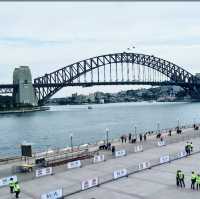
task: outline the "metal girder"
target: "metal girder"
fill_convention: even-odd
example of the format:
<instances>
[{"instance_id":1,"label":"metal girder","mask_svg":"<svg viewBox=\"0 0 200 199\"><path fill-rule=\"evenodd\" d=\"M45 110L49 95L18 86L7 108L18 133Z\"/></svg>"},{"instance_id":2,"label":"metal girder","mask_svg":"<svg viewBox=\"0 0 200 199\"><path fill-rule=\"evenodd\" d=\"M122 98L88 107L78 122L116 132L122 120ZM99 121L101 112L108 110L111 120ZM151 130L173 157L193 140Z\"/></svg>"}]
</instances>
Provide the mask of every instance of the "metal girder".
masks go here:
<instances>
[{"instance_id":1,"label":"metal girder","mask_svg":"<svg viewBox=\"0 0 200 199\"><path fill-rule=\"evenodd\" d=\"M98 68L98 77L97 84L99 81L99 76L104 75L104 80L106 79L105 66L109 64L111 74L111 64L116 64L116 68L121 66L120 64L126 63L128 66L128 63L136 64L150 68L164 75L169 78L170 82L174 82L175 85L182 85L190 87L197 84L197 78L190 73L182 68L170 62L152 55L148 55L135 53L130 53L125 52L121 53L117 53L98 56L83 60L67 66L57 70L49 74L45 74L44 76L34 79L34 85L41 85L36 88L36 92L39 102L43 103L63 87L73 83L77 79L84 75L84 82L80 82L80 85L86 81L86 74L91 71L91 78L90 82L95 84L95 80L93 83L93 70ZM104 74L100 74L99 73L99 68L104 67ZM120 70L116 70L112 73L116 73L116 76L119 76ZM116 85L121 82L116 79ZM129 69L127 69L127 75L129 75ZM124 78L124 74L122 74L122 81ZM107 83L112 83L110 79ZM144 84L146 82L139 81Z\"/></svg>"}]
</instances>

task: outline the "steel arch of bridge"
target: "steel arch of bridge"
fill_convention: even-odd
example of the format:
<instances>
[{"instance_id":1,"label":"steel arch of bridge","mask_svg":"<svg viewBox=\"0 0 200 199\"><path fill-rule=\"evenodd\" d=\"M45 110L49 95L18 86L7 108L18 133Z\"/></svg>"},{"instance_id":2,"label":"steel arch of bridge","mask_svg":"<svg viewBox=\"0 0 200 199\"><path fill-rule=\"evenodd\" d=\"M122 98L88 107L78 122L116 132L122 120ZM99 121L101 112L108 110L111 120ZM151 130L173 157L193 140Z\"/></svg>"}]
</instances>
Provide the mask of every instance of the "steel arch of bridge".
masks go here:
<instances>
[{"instance_id":1,"label":"steel arch of bridge","mask_svg":"<svg viewBox=\"0 0 200 199\"><path fill-rule=\"evenodd\" d=\"M53 72L40 77L34 79L34 85L39 104L43 104L47 100L62 88L66 86L72 85L74 80L87 73L103 66L114 64L125 63L129 63L141 65L155 70L161 73L170 79L167 85L177 85L181 86L185 88L188 87L192 87L197 84L197 78L187 71L173 63L157 57L150 55L122 52L124 53L117 53L98 56L83 60L67 66ZM121 81L116 81L116 84L120 84ZM93 82L91 80L90 85L93 85ZM98 74L98 81L99 79L99 72ZM113 82L109 83L113 85ZM131 82L127 82L128 85Z\"/></svg>"}]
</instances>

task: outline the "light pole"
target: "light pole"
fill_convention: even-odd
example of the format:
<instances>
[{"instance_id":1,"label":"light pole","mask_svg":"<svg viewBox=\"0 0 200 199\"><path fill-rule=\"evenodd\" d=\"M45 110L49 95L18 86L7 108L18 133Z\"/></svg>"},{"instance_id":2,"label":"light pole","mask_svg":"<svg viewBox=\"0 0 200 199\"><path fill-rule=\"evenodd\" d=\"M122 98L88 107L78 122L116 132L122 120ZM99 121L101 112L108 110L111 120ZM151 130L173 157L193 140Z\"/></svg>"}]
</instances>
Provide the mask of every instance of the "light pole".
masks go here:
<instances>
[{"instance_id":1,"label":"light pole","mask_svg":"<svg viewBox=\"0 0 200 199\"><path fill-rule=\"evenodd\" d=\"M108 147L108 142L109 136L108 138L109 130L110 129L106 128L106 142Z\"/></svg>"},{"instance_id":2,"label":"light pole","mask_svg":"<svg viewBox=\"0 0 200 199\"><path fill-rule=\"evenodd\" d=\"M161 132L160 131L160 123L158 121L157 126L157 133Z\"/></svg>"},{"instance_id":3,"label":"light pole","mask_svg":"<svg viewBox=\"0 0 200 199\"><path fill-rule=\"evenodd\" d=\"M70 141L71 147L71 151L73 151L73 134L71 132L70 137Z\"/></svg>"},{"instance_id":4,"label":"light pole","mask_svg":"<svg viewBox=\"0 0 200 199\"><path fill-rule=\"evenodd\" d=\"M137 138L137 127L135 125L134 129L135 133L135 138Z\"/></svg>"},{"instance_id":5,"label":"light pole","mask_svg":"<svg viewBox=\"0 0 200 199\"><path fill-rule=\"evenodd\" d=\"M178 128L179 130L180 123L179 119L178 122Z\"/></svg>"}]
</instances>

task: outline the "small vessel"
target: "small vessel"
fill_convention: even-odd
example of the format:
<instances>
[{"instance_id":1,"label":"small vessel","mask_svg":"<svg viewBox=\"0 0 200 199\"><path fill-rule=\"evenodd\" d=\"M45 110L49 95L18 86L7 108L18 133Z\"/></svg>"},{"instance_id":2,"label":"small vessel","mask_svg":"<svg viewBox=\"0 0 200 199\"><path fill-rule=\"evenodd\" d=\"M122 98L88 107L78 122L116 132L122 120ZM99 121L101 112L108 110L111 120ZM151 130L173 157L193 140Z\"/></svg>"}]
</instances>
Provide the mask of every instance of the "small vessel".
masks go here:
<instances>
[{"instance_id":1,"label":"small vessel","mask_svg":"<svg viewBox=\"0 0 200 199\"><path fill-rule=\"evenodd\" d=\"M92 106L88 106L88 109L93 109Z\"/></svg>"}]
</instances>

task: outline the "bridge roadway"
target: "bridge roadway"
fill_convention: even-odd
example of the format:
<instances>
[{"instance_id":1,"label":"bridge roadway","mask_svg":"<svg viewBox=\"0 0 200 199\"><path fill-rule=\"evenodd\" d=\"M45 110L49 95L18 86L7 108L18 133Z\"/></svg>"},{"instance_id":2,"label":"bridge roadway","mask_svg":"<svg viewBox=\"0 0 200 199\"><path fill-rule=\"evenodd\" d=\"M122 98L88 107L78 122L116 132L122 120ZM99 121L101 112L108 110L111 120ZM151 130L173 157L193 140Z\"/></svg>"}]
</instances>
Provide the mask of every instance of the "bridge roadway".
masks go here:
<instances>
[{"instance_id":1,"label":"bridge roadway","mask_svg":"<svg viewBox=\"0 0 200 199\"><path fill-rule=\"evenodd\" d=\"M116 181L107 183L98 187L69 196L66 198L73 199L107 199L111 197L115 199L154 199L158 198L165 199L169 198L173 199L180 198L184 199L189 198L199 198L199 193L196 191L191 191L189 187L190 183L190 174L192 170L199 171L200 163L199 165L200 155L199 153L189 157L178 160L162 165L153 168L149 170L145 170L131 175L127 178L122 178ZM27 199L39 199L41 194L62 187L64 188L64 194L70 192L70 190L80 186L80 181L98 176L109 176L114 170L124 168L129 168L142 162L158 158L162 155L165 155L169 153L175 153L183 150L186 140L178 142L162 147L156 147L137 153L131 153L121 158L111 159L101 163L88 165L81 168L71 170L58 172L51 176L47 176L36 179L25 181L20 183L22 191L20 198ZM185 172L186 178L186 189L181 190L175 187L175 174L177 169L181 169ZM194 132L192 129L188 129L182 134L197 134L196 138L190 139L193 143L195 149L199 150L200 142L199 131ZM8 187L0 188L0 199L9 199L15 197L10 195ZM118 144L118 148L124 148L129 149L133 144ZM175 135L170 138L175 139Z\"/></svg>"}]
</instances>

